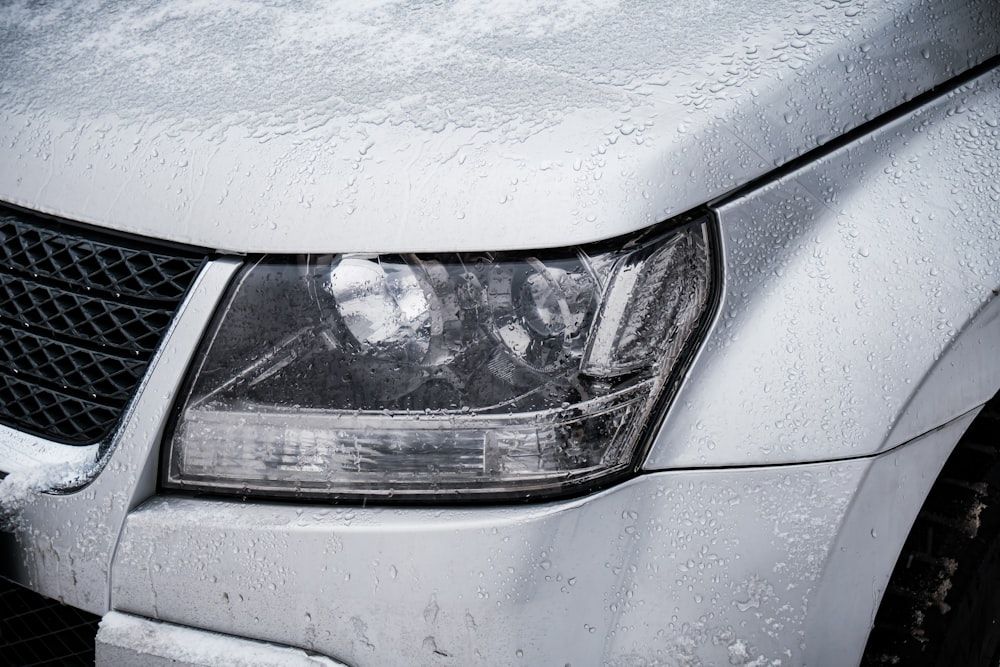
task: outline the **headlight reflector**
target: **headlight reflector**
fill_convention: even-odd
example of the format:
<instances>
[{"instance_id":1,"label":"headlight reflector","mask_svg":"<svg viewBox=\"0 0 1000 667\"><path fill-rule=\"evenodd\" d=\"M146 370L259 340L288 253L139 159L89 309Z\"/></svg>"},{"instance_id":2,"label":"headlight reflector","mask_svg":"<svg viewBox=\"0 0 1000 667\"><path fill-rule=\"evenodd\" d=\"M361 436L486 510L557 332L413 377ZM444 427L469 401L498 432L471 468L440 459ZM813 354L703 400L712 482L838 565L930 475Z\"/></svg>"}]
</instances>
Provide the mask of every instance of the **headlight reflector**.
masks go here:
<instances>
[{"instance_id":1,"label":"headlight reflector","mask_svg":"<svg viewBox=\"0 0 1000 667\"><path fill-rule=\"evenodd\" d=\"M372 498L511 497L546 496L590 487L600 480L629 471L636 463L641 435L687 343L706 316L711 276L707 221L702 219L654 229L622 242L535 253L469 253L429 255L266 257L241 270L203 348L174 425L168 449L165 484L172 487L283 495Z\"/></svg>"}]
</instances>

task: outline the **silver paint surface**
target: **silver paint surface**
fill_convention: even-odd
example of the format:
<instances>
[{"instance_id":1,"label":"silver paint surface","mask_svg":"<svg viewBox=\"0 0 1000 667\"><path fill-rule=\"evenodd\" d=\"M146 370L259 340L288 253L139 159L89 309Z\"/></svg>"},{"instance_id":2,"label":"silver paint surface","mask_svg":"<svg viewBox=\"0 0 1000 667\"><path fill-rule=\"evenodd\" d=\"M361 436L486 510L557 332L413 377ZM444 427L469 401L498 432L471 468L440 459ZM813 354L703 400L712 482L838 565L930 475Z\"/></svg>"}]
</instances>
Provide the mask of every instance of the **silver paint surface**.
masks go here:
<instances>
[{"instance_id":1,"label":"silver paint surface","mask_svg":"<svg viewBox=\"0 0 1000 667\"><path fill-rule=\"evenodd\" d=\"M1000 9L994 0L943 3L844 0L557 2L553 0L421 2L385 0L376 3L177 0L133 3L60 1L39 5L14 1L0 7L0 199L112 228L234 252L286 252L494 250L562 246L623 235L707 202L927 90L1000 51Z\"/></svg>"},{"instance_id":2,"label":"silver paint surface","mask_svg":"<svg viewBox=\"0 0 1000 667\"><path fill-rule=\"evenodd\" d=\"M942 430L878 458L774 468L663 472L645 475L608 491L579 500L511 508L413 509L305 506L167 497L154 498L129 515L114 566L112 606L125 612L313 650L356 667L423 664L646 665L803 664L841 666L845 657L860 650L902 537L951 445L969 422L971 414ZM879 501L887 488L905 488L899 506ZM829 632L832 617L838 619L838 633Z\"/></svg>"},{"instance_id":3,"label":"silver paint surface","mask_svg":"<svg viewBox=\"0 0 1000 667\"><path fill-rule=\"evenodd\" d=\"M717 319L662 427L645 464L646 469L779 463L863 456L894 447L987 401L1000 387L1000 297L1000 71L994 70L928 105L719 209L725 272L724 294Z\"/></svg>"},{"instance_id":4,"label":"silver paint surface","mask_svg":"<svg viewBox=\"0 0 1000 667\"><path fill-rule=\"evenodd\" d=\"M18 531L0 536L7 575L44 594L102 615L112 608L187 625L317 650L350 664L562 664L742 664L762 657L788 664L833 664L860 651L890 566L934 476L975 409L1000 387L1000 231L1000 75L995 71L858 141L719 207L725 282L721 310L649 454L645 475L590 497L544 505L448 510L270 504L155 496L160 438L186 367L235 266L231 260L212 263L178 318L96 481L75 495L40 495L21 512ZM105 3L4 4L0 11L0 199L107 227L232 251L404 251L562 246L623 234L712 200L999 52L998 3L841 2L503 3L503 13L482 2L337 4L177 0L153 5ZM39 446L0 435L19 454ZM779 464L789 467L714 470L712 466Z\"/></svg>"},{"instance_id":5,"label":"silver paint surface","mask_svg":"<svg viewBox=\"0 0 1000 667\"><path fill-rule=\"evenodd\" d=\"M3 575L43 595L97 614L102 614L109 609L110 568L123 523L128 512L155 492L159 465L158 446L169 411L188 363L223 291L235 268L234 261L213 262L199 277L182 306L184 316L172 325L117 433L99 475L82 490L66 495L39 493L17 514L15 531L0 533L0 552L6 554L2 561ZM77 457L64 446L65 462L72 462Z\"/></svg>"}]
</instances>

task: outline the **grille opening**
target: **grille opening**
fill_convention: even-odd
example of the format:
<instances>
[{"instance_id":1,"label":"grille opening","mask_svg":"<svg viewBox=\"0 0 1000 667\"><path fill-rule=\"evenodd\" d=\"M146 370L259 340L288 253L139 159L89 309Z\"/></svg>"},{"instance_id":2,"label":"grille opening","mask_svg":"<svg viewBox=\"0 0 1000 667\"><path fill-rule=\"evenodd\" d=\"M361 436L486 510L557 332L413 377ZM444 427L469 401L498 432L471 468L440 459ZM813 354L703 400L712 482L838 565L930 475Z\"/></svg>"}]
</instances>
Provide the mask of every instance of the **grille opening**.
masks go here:
<instances>
[{"instance_id":1,"label":"grille opening","mask_svg":"<svg viewBox=\"0 0 1000 667\"><path fill-rule=\"evenodd\" d=\"M108 233L0 204L0 424L67 445L91 445L109 438L134 393L177 310L208 256L202 252Z\"/></svg>"},{"instance_id":2,"label":"grille opening","mask_svg":"<svg viewBox=\"0 0 1000 667\"><path fill-rule=\"evenodd\" d=\"M100 617L50 599L14 584L0 577L0 651L4 664L28 666L56 666L93 665L95 660L95 640Z\"/></svg>"}]
</instances>

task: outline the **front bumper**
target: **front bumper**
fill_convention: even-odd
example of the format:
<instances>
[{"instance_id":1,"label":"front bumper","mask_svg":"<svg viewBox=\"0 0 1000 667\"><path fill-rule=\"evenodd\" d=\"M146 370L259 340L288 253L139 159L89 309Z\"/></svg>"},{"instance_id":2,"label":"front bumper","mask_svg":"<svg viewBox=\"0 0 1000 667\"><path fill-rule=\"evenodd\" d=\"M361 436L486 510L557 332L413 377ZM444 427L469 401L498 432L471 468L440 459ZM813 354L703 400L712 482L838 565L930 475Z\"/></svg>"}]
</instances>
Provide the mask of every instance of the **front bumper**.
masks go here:
<instances>
[{"instance_id":1,"label":"front bumper","mask_svg":"<svg viewBox=\"0 0 1000 667\"><path fill-rule=\"evenodd\" d=\"M129 513L111 568L111 600L97 636L98 665L341 665L570 664L575 665L856 664L902 541L923 498L952 447L974 417L974 411L903 446L875 457L779 467L655 472L592 496L537 506L466 509L371 508L211 500L173 496L156 496ZM50 586L61 573L56 569L38 580Z\"/></svg>"},{"instance_id":2,"label":"front bumper","mask_svg":"<svg viewBox=\"0 0 1000 667\"><path fill-rule=\"evenodd\" d=\"M129 614L307 649L353 666L430 664L621 665L690 664L801 664L848 664L859 651L914 511L951 447L972 419L971 413L901 448L872 458L785 467L661 472L645 475L594 496L539 506L466 509L402 509L254 503L173 496L153 498L129 515L112 570L112 607ZM898 502L883 502L889 488Z\"/></svg>"}]
</instances>

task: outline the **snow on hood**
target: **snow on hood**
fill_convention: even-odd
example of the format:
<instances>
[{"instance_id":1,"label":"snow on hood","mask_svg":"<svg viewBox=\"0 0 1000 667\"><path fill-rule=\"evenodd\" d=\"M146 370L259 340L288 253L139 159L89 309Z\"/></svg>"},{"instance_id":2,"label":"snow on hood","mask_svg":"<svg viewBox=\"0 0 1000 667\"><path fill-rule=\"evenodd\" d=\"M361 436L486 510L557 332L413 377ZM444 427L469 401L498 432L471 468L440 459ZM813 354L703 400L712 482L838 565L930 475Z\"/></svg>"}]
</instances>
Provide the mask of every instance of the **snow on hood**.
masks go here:
<instances>
[{"instance_id":1,"label":"snow on hood","mask_svg":"<svg viewBox=\"0 0 1000 667\"><path fill-rule=\"evenodd\" d=\"M971 0L951 9L915 0L870 3L859 0L675 0L409 0L282 2L278 0L178 0L131 2L65 0L47 3L7 2L0 10L0 199L98 225L234 252L394 251L504 249L565 245L604 238L635 230L711 200L1000 51L1000 23L996 0Z\"/></svg>"}]
</instances>

